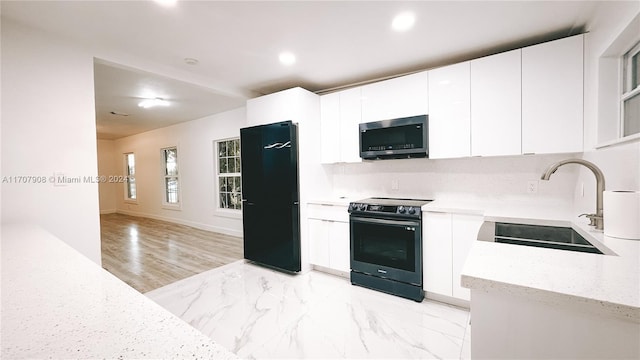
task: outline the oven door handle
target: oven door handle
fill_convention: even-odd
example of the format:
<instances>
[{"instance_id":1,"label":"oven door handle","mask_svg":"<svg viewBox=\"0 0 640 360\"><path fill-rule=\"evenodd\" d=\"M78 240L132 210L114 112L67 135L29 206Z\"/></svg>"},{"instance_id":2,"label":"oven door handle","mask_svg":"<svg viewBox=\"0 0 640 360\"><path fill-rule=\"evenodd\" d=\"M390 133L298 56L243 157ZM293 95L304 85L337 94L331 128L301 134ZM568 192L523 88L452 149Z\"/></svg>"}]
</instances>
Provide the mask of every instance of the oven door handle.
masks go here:
<instances>
[{"instance_id":1,"label":"oven door handle","mask_svg":"<svg viewBox=\"0 0 640 360\"><path fill-rule=\"evenodd\" d=\"M355 221L365 223L378 224L382 225L403 226L408 226L412 227L419 226L419 222L413 221L392 220L373 218L351 217L351 221Z\"/></svg>"}]
</instances>

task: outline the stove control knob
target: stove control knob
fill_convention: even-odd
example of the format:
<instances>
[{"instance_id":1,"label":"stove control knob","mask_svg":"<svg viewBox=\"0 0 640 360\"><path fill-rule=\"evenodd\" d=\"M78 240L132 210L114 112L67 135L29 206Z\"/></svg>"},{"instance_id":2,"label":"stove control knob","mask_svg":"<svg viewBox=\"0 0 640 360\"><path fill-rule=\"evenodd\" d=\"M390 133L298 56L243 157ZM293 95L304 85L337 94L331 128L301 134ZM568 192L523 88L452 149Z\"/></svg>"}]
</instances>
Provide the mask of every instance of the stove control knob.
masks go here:
<instances>
[{"instance_id":1,"label":"stove control knob","mask_svg":"<svg viewBox=\"0 0 640 360\"><path fill-rule=\"evenodd\" d=\"M412 215L416 213L416 209L413 207L409 207L407 211L408 211L408 213Z\"/></svg>"},{"instance_id":2,"label":"stove control knob","mask_svg":"<svg viewBox=\"0 0 640 360\"><path fill-rule=\"evenodd\" d=\"M354 203L350 203L348 207L348 212L350 212L354 210L355 209L355 205Z\"/></svg>"},{"instance_id":3,"label":"stove control knob","mask_svg":"<svg viewBox=\"0 0 640 360\"><path fill-rule=\"evenodd\" d=\"M405 213L405 211L406 211L404 206L399 206L397 210L397 212L401 214Z\"/></svg>"},{"instance_id":4,"label":"stove control knob","mask_svg":"<svg viewBox=\"0 0 640 360\"><path fill-rule=\"evenodd\" d=\"M364 204L358 204L358 210L360 211L364 211L366 207L366 205Z\"/></svg>"}]
</instances>

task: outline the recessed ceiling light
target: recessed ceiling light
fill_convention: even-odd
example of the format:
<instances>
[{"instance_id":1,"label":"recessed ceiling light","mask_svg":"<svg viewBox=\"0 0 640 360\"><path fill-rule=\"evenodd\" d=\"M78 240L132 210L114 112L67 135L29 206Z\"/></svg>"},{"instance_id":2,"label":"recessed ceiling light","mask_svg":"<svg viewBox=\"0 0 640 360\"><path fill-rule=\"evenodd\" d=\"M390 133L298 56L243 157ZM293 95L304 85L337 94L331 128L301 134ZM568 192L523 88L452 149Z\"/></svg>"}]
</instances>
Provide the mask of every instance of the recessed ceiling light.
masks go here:
<instances>
[{"instance_id":1,"label":"recessed ceiling light","mask_svg":"<svg viewBox=\"0 0 640 360\"><path fill-rule=\"evenodd\" d=\"M415 21L415 15L410 12L405 12L399 14L395 16L392 22L392 26L393 30L400 32L408 30L414 25Z\"/></svg>"},{"instance_id":2,"label":"recessed ceiling light","mask_svg":"<svg viewBox=\"0 0 640 360\"><path fill-rule=\"evenodd\" d=\"M200 62L197 59L193 58L184 58L184 62L189 65L196 65Z\"/></svg>"},{"instance_id":3,"label":"recessed ceiling light","mask_svg":"<svg viewBox=\"0 0 640 360\"><path fill-rule=\"evenodd\" d=\"M153 0L157 3L163 6L167 7L171 7L176 5L177 1L178 0Z\"/></svg>"},{"instance_id":4,"label":"recessed ceiling light","mask_svg":"<svg viewBox=\"0 0 640 360\"><path fill-rule=\"evenodd\" d=\"M138 106L144 108L148 108L158 106L168 106L169 102L160 98L155 98L153 99L146 99L142 101L138 104Z\"/></svg>"},{"instance_id":5,"label":"recessed ceiling light","mask_svg":"<svg viewBox=\"0 0 640 360\"><path fill-rule=\"evenodd\" d=\"M279 58L280 62L285 65L291 65L295 63L296 61L296 57L293 53L289 52L282 52L281 54L280 52Z\"/></svg>"}]
</instances>

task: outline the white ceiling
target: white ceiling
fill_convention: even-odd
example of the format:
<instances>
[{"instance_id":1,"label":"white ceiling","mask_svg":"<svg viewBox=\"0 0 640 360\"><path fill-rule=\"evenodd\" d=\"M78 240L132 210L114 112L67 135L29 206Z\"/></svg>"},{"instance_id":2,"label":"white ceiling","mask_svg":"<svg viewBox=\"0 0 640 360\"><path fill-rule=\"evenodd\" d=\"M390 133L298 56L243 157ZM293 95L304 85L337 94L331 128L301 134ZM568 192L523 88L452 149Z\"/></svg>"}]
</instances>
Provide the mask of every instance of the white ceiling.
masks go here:
<instances>
[{"instance_id":1,"label":"white ceiling","mask_svg":"<svg viewBox=\"0 0 640 360\"><path fill-rule=\"evenodd\" d=\"M42 29L54 35L84 44L128 54L200 80L199 86L99 60L95 66L97 120L100 137L116 138L177 122L190 120L243 105L247 94L266 94L298 85L315 92L443 65L583 32L598 6L616 6L615 2L571 1L414 1L287 1L178 1L174 7L163 7L151 1L4 1L0 2L2 17ZM142 87L153 84L174 106L143 110L136 105ZM416 24L409 32L399 33L390 30L391 19L402 10L416 13ZM292 67L279 64L278 54L285 50L295 53L298 60ZM186 65L183 60L188 57L199 59L199 65ZM113 117L109 111L131 113L129 117Z\"/></svg>"},{"instance_id":2,"label":"white ceiling","mask_svg":"<svg viewBox=\"0 0 640 360\"><path fill-rule=\"evenodd\" d=\"M171 125L179 122L193 120L224 111L244 106L246 99L239 97L233 97L217 93L211 89L150 73L123 67L118 65L96 60L94 64L96 123L99 139L116 139L121 137ZM170 105L148 108L142 108L137 105L143 100L158 97L167 101Z\"/></svg>"}]
</instances>

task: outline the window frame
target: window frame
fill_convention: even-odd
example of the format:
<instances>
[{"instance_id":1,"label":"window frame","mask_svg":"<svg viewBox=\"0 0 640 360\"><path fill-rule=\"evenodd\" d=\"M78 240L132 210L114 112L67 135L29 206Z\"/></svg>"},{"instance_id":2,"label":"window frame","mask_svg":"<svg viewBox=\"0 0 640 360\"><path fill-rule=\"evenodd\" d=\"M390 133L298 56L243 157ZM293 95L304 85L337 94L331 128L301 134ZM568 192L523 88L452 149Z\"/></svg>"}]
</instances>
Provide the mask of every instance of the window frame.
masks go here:
<instances>
[{"instance_id":1,"label":"window frame","mask_svg":"<svg viewBox=\"0 0 640 360\"><path fill-rule=\"evenodd\" d=\"M160 149L161 175L162 203L162 208L173 210L181 210L182 204L181 198L182 196L180 176L180 164L179 155L180 153L178 145L164 146ZM176 175L168 175L166 169L167 167L166 150L176 149ZM168 201L168 195L167 180L172 178L175 178L177 182L177 202L173 203Z\"/></svg>"},{"instance_id":2,"label":"window frame","mask_svg":"<svg viewBox=\"0 0 640 360\"><path fill-rule=\"evenodd\" d=\"M601 149L640 141L640 133L624 137L624 121L621 97L624 92L624 57L640 40L637 30L640 25L640 14L636 14L603 51L599 56L597 67L598 74L597 83L597 93L596 136L595 149Z\"/></svg>"},{"instance_id":3,"label":"window frame","mask_svg":"<svg viewBox=\"0 0 640 360\"><path fill-rule=\"evenodd\" d=\"M214 197L215 203L215 212L219 215L237 218L241 217L242 211L242 203L238 209L221 207L221 195L220 186L222 177L238 177L241 184L242 176L241 170L233 173L221 173L220 164L221 157L218 150L220 143L232 141L237 141L240 149L240 136L233 137L215 140L213 142L213 148L215 188L215 193ZM241 165L241 154L228 158L238 158ZM242 190L240 184L240 200L242 197ZM232 191L228 193L233 193Z\"/></svg>"},{"instance_id":4,"label":"window frame","mask_svg":"<svg viewBox=\"0 0 640 360\"><path fill-rule=\"evenodd\" d=\"M137 204L138 200L137 182L135 181L136 175L136 169L135 152L123 152L124 162L123 170L124 178L124 202L129 203ZM133 156L133 177L129 171L129 155ZM130 187L133 183L134 197L128 196L131 194Z\"/></svg>"},{"instance_id":5,"label":"window frame","mask_svg":"<svg viewBox=\"0 0 640 360\"><path fill-rule=\"evenodd\" d=\"M627 101L639 96L640 96L640 83L633 89L630 88L633 75L631 71L633 56L640 56L640 38L620 56L620 87L619 108L619 113L618 136L620 140L634 139L640 137L640 132L625 135L625 105ZM638 72L640 69L636 69Z\"/></svg>"}]
</instances>

